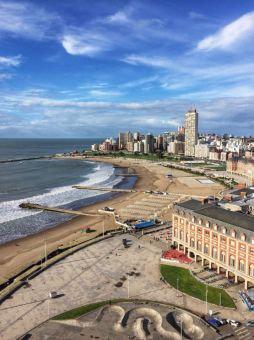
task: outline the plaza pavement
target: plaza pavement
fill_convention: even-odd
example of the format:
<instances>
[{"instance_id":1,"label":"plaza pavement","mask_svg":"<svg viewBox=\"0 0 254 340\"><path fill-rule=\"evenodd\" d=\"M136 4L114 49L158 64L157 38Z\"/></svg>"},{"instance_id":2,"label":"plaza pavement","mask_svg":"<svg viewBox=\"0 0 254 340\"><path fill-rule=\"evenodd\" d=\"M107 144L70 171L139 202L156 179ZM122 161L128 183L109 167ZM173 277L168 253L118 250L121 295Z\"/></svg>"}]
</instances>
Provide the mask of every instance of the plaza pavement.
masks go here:
<instances>
[{"instance_id":1,"label":"plaza pavement","mask_svg":"<svg viewBox=\"0 0 254 340\"><path fill-rule=\"evenodd\" d=\"M170 303L193 310L198 313L205 313L206 309L205 302L177 293L175 289L160 281L159 265L161 252L161 248L157 246L155 242L151 243L128 235L120 235L97 243L81 250L63 260L45 271L30 281L31 286L27 288L22 288L15 292L12 297L0 305L0 339L15 339L53 316L81 305L85 305L97 301L119 298L135 298L155 300ZM236 311L223 309L223 317L243 320L243 315ZM137 275L129 276L129 280L124 281L123 286L118 289L115 285L123 276L127 277L130 272L141 273ZM122 244L122 239L126 237L134 242L129 248L125 249ZM56 291L64 296L55 299L49 299L49 291ZM207 306L214 311L222 311L221 307ZM245 319L249 318L249 315L245 314Z\"/></svg>"}]
</instances>

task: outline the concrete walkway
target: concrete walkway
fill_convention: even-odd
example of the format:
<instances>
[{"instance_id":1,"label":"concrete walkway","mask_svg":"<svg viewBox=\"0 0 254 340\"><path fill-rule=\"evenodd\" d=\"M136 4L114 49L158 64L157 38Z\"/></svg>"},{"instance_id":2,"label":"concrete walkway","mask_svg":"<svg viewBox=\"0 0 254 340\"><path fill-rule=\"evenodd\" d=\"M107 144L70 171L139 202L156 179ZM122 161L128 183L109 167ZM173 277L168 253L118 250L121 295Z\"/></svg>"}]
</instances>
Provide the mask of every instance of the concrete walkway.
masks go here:
<instances>
[{"instance_id":1,"label":"concrete walkway","mask_svg":"<svg viewBox=\"0 0 254 340\"><path fill-rule=\"evenodd\" d=\"M183 295L177 296L176 291L160 281L159 262L161 249L153 243L143 242L131 236L120 235L83 249L56 264L30 281L31 287L21 289L14 293L12 298L5 301L0 307L0 339L15 339L46 320L58 314L78 306L98 301L119 298L135 298L155 300L171 303L190 309L197 313L205 313L206 307L204 302ZM243 320L242 313L208 306L215 311L223 312L223 317ZM50 290L65 295L56 299L48 299ZM122 238L127 238L133 242L130 248L125 249L122 244ZM123 286L118 288L114 285L124 276L130 278L123 282ZM250 318L249 313L245 312L245 318ZM131 276L127 274L133 272Z\"/></svg>"}]
</instances>

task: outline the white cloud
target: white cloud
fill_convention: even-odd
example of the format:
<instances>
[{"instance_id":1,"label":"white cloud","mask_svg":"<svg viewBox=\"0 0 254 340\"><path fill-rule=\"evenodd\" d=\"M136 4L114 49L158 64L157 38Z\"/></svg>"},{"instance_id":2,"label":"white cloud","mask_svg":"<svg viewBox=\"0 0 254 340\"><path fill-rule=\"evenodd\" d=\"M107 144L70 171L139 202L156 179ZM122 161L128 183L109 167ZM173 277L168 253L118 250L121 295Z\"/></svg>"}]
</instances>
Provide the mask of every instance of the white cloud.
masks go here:
<instances>
[{"instance_id":1,"label":"white cloud","mask_svg":"<svg viewBox=\"0 0 254 340\"><path fill-rule=\"evenodd\" d=\"M105 90L101 90L93 89L95 90L91 90L90 89L89 94L94 97L100 97L98 98L105 97L112 97L121 96L122 94L122 93L118 91Z\"/></svg>"},{"instance_id":2,"label":"white cloud","mask_svg":"<svg viewBox=\"0 0 254 340\"><path fill-rule=\"evenodd\" d=\"M12 74L4 73L0 73L0 81L7 80L11 79L13 77Z\"/></svg>"},{"instance_id":3,"label":"white cloud","mask_svg":"<svg viewBox=\"0 0 254 340\"><path fill-rule=\"evenodd\" d=\"M111 44L105 36L99 33L90 31L87 32L83 32L79 30L78 31L71 33L66 34L62 37L61 41L62 45L66 51L68 53L72 55L94 56L99 53L108 49Z\"/></svg>"},{"instance_id":4,"label":"white cloud","mask_svg":"<svg viewBox=\"0 0 254 340\"><path fill-rule=\"evenodd\" d=\"M189 14L189 18L193 20L203 20L207 18L204 14L193 11L192 10Z\"/></svg>"},{"instance_id":5,"label":"white cloud","mask_svg":"<svg viewBox=\"0 0 254 340\"><path fill-rule=\"evenodd\" d=\"M15 67L20 65L21 61L21 56L19 55L17 56L12 57L0 56L0 66L9 67L9 66L13 66Z\"/></svg>"},{"instance_id":6,"label":"white cloud","mask_svg":"<svg viewBox=\"0 0 254 340\"><path fill-rule=\"evenodd\" d=\"M57 15L48 12L42 8L35 5L30 2L22 1L6 1L0 0L0 32L8 34L12 36L23 37L38 40L51 37L52 35L55 36L56 32L56 28L58 24L60 24L61 19ZM51 32L52 25L54 25L54 32Z\"/></svg>"},{"instance_id":7,"label":"white cloud","mask_svg":"<svg viewBox=\"0 0 254 340\"><path fill-rule=\"evenodd\" d=\"M110 22L111 23L125 24L129 22L129 19L127 15L124 11L119 11L115 13L115 14L108 16L106 21Z\"/></svg>"},{"instance_id":8,"label":"white cloud","mask_svg":"<svg viewBox=\"0 0 254 340\"><path fill-rule=\"evenodd\" d=\"M174 63L172 63L169 59L161 57L151 56L134 55L130 55L122 59L121 60L121 61L134 65L143 65L155 67L164 68L168 69L174 67Z\"/></svg>"},{"instance_id":9,"label":"white cloud","mask_svg":"<svg viewBox=\"0 0 254 340\"><path fill-rule=\"evenodd\" d=\"M246 14L242 16L236 20L225 26L216 33L205 38L198 43L197 48L199 50L208 51L217 49L228 50L232 49L251 39L253 39L254 35L254 11ZM252 44L252 41L249 42Z\"/></svg>"}]
</instances>

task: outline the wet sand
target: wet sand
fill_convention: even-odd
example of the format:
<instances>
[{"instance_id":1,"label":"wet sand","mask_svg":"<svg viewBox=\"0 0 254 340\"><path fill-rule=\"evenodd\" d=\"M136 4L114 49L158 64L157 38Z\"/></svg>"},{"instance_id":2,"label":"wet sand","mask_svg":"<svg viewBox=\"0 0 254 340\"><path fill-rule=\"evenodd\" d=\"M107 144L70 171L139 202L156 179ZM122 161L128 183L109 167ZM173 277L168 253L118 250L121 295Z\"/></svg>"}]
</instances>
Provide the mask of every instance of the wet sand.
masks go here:
<instances>
[{"instance_id":1,"label":"wet sand","mask_svg":"<svg viewBox=\"0 0 254 340\"><path fill-rule=\"evenodd\" d=\"M0 246L0 283L13 276L30 265L39 261L45 255L45 241L46 239L47 254L62 245L69 245L79 239L86 240L90 239L101 233L105 225L105 231L114 229L117 227L111 217L106 217L103 223L104 217L93 217L81 216L39 233L24 238L9 242ZM218 193L223 187L218 184L207 186L199 184L193 176L182 171L176 170L172 170L148 161L129 159L113 159L100 157L90 160L108 162L117 166L129 168L138 175L134 188L140 190L155 190L186 194L199 195L209 195ZM111 206L118 210L144 197L144 193L123 193L111 199L79 209L85 212L95 212L106 205ZM90 226L96 232L85 234L80 231L86 226ZM171 182L165 175L169 171L173 173L175 179Z\"/></svg>"}]
</instances>

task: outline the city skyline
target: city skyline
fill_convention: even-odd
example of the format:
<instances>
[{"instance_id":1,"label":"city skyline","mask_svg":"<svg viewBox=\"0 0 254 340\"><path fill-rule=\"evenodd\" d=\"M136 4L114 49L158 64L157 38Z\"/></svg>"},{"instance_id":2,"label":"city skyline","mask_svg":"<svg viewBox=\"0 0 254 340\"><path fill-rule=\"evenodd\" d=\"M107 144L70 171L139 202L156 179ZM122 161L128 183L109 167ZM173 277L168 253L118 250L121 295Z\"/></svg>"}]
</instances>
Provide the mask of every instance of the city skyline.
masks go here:
<instances>
[{"instance_id":1,"label":"city skyline","mask_svg":"<svg viewBox=\"0 0 254 340\"><path fill-rule=\"evenodd\" d=\"M1 137L82 137L115 135L121 130L151 131L155 133L172 130L183 123L184 112L193 106L197 107L200 117L200 132L230 133L237 135L250 135L254 129L253 121L254 93L253 63L254 5L253 1L202 1L129 1L110 2L101 0L96 2L75 0L70 2L47 1L0 1L0 37L1 41L0 66L1 91L0 95Z\"/></svg>"}]
</instances>

